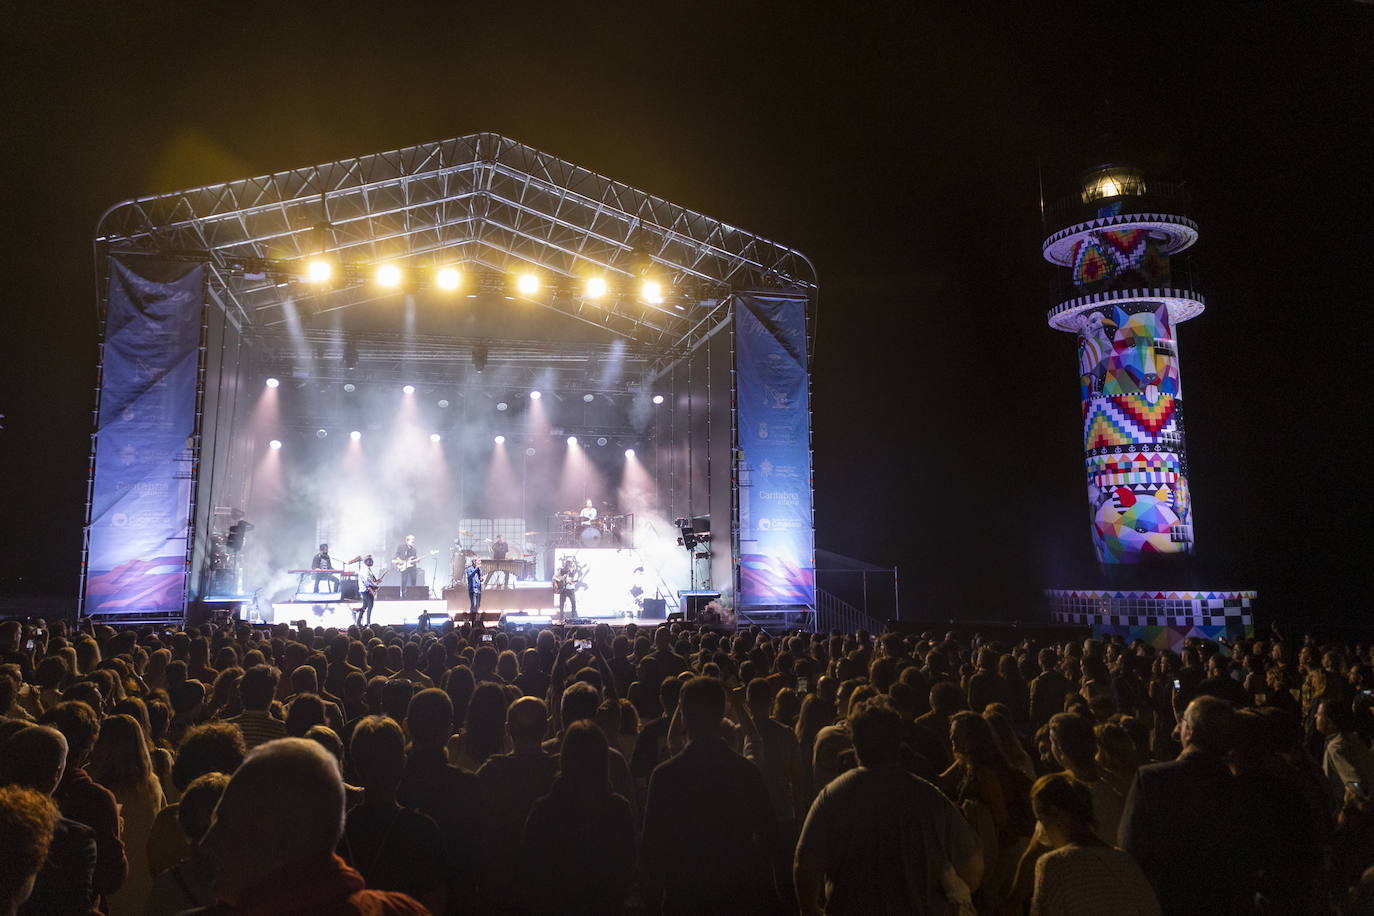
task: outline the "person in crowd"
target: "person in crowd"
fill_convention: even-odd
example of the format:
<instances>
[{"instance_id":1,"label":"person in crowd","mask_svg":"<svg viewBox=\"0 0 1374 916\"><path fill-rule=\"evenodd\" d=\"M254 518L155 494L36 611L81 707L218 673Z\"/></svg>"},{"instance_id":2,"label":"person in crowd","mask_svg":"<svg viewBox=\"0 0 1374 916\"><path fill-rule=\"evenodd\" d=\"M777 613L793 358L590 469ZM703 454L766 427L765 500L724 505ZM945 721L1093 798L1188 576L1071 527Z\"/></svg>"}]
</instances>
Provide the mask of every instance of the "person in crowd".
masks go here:
<instances>
[{"instance_id":1,"label":"person in crowd","mask_svg":"<svg viewBox=\"0 0 1374 916\"><path fill-rule=\"evenodd\" d=\"M1368 744L1356 733L1354 714L1348 701L1328 697L1319 701L1315 719L1316 730L1325 738L1322 760L1322 771L1335 807L1339 807L1344 801L1347 793L1362 799L1368 799L1374 791L1374 756Z\"/></svg>"},{"instance_id":2,"label":"person in crowd","mask_svg":"<svg viewBox=\"0 0 1374 916\"><path fill-rule=\"evenodd\" d=\"M1051 751L1058 764L1091 792L1093 801L1094 821L1104 842L1115 844L1124 804L1124 794L1119 791L1117 784L1107 778L1097 761L1098 743L1095 731L1090 721L1075 713L1060 713L1050 720Z\"/></svg>"},{"instance_id":3,"label":"person in crowd","mask_svg":"<svg viewBox=\"0 0 1374 916\"><path fill-rule=\"evenodd\" d=\"M247 670L240 681L239 690L243 712L227 720L239 728L243 735L246 748L250 751L259 745L286 736L286 727L283 721L272 715L270 709L279 679L279 673L275 667L260 663Z\"/></svg>"},{"instance_id":4,"label":"person in crowd","mask_svg":"<svg viewBox=\"0 0 1374 916\"><path fill-rule=\"evenodd\" d=\"M209 826L214 809L230 779L228 773L212 772L197 777L186 788L176 806L176 820L185 840L187 853L182 859L159 873L154 880L143 912L144 916L173 916L188 909L210 905L214 902L212 864L203 851L201 842Z\"/></svg>"},{"instance_id":5,"label":"person in crowd","mask_svg":"<svg viewBox=\"0 0 1374 916\"><path fill-rule=\"evenodd\" d=\"M1068 916L1085 913L1109 913L1124 916L1158 916L1162 911L1154 890L1131 855L1103 840L1094 813L1094 796L1088 787L1068 773L1041 776L1032 789L1032 806L1037 819L1042 851L1035 860L1031 913L1041 916Z\"/></svg>"},{"instance_id":6,"label":"person in crowd","mask_svg":"<svg viewBox=\"0 0 1374 916\"><path fill-rule=\"evenodd\" d=\"M815 743L818 735L824 728L833 723L834 713L833 705L816 694L810 694L802 702L795 729L802 768L802 781L798 798L802 807L808 809L818 790L815 784L814 773L814 759Z\"/></svg>"},{"instance_id":7,"label":"person in crowd","mask_svg":"<svg viewBox=\"0 0 1374 916\"><path fill-rule=\"evenodd\" d=\"M47 855L36 877L26 904L20 909L20 913L87 914L94 909L97 897L94 884L97 851L95 831L84 825L59 814L55 822ZM35 791L49 798L59 785L66 764L67 744L61 732L47 726L21 726L0 744L0 786L7 785Z\"/></svg>"},{"instance_id":8,"label":"person in crowd","mask_svg":"<svg viewBox=\"0 0 1374 916\"><path fill-rule=\"evenodd\" d=\"M123 884L128 871L117 802L110 790L94 782L84 768L99 735L100 719L91 706L81 701L63 701L44 713L39 724L50 725L61 733L67 744L67 754L60 782L52 794L62 816L89 827L95 833L97 854L93 877L93 889L100 899L114 894Z\"/></svg>"},{"instance_id":9,"label":"person in crowd","mask_svg":"<svg viewBox=\"0 0 1374 916\"><path fill-rule=\"evenodd\" d=\"M1210 695L1191 700L1180 717L1178 731L1183 750L1176 760L1140 767L1127 797L1119 829L1118 845L1133 856L1155 891L1165 914L1231 913L1246 912L1256 890L1259 852L1265 842L1253 820L1254 800L1245 798L1226 763L1234 726L1234 714L1228 702Z\"/></svg>"},{"instance_id":10,"label":"person in crowd","mask_svg":"<svg viewBox=\"0 0 1374 916\"><path fill-rule=\"evenodd\" d=\"M548 794L534 802L522 833L518 860L544 863L539 880L526 884L530 912L543 913L618 914L624 911L624 900L634 874L628 864L634 861L636 834L629 800L612 792L609 777L609 745L602 731L586 720L574 723L566 730L560 756L560 773Z\"/></svg>"},{"instance_id":11,"label":"person in crowd","mask_svg":"<svg viewBox=\"0 0 1374 916\"><path fill-rule=\"evenodd\" d=\"M505 729L505 724L509 702L502 687L494 683L482 683L476 689L468 706L466 720L461 731L450 738L447 745L448 760L468 773L475 773L491 756L509 752L511 748Z\"/></svg>"},{"instance_id":12,"label":"person in crowd","mask_svg":"<svg viewBox=\"0 0 1374 916\"><path fill-rule=\"evenodd\" d=\"M647 793L640 857L645 885L645 901L651 912L672 914L708 911L720 914L755 914L777 908L779 899L770 862L777 842L777 822L763 777L756 766L733 752L720 735L726 704L725 690L718 680L695 676L682 687L678 711L688 735L686 749L654 770Z\"/></svg>"},{"instance_id":13,"label":"person in crowd","mask_svg":"<svg viewBox=\"0 0 1374 916\"><path fill-rule=\"evenodd\" d=\"M222 906L187 912L194 914L349 914L353 916L427 916L428 911L421 903L402 893L368 889L360 873L344 863L334 851L343 834L344 788L335 760L317 743L303 739L284 738L268 742L250 751L225 788L201 844L212 863L213 887Z\"/></svg>"},{"instance_id":14,"label":"person in crowd","mask_svg":"<svg viewBox=\"0 0 1374 916\"><path fill-rule=\"evenodd\" d=\"M950 721L955 714L966 708L964 695L958 684L945 680L933 683L929 693L930 710L916 719L917 726L929 730L938 740L944 752L943 760L948 761L953 760L953 749L950 739Z\"/></svg>"},{"instance_id":15,"label":"person in crowd","mask_svg":"<svg viewBox=\"0 0 1374 916\"><path fill-rule=\"evenodd\" d=\"M793 730L771 716L773 693L768 680L756 678L747 685L746 702L759 737L746 741L745 756L757 763L764 775L779 823L780 835L786 838L794 837L796 827L805 816L805 810L801 808L802 784L804 778L797 739Z\"/></svg>"},{"instance_id":16,"label":"person in crowd","mask_svg":"<svg viewBox=\"0 0 1374 916\"><path fill-rule=\"evenodd\" d=\"M815 743L812 769L815 788L819 791L852 763L852 746L852 738L847 722L848 714L868 699L878 695L877 689L868 685L860 685L852 689L846 698L845 719L824 728L818 733Z\"/></svg>"},{"instance_id":17,"label":"person in crowd","mask_svg":"<svg viewBox=\"0 0 1374 916\"><path fill-rule=\"evenodd\" d=\"M148 842L154 819L165 803L161 785L153 770L144 735L137 721L129 715L112 715L103 721L88 764L88 771L92 779L112 792L119 806L128 866L126 880L117 892L108 897L109 913L115 916L140 914L152 885L147 852Z\"/></svg>"},{"instance_id":18,"label":"person in crowd","mask_svg":"<svg viewBox=\"0 0 1374 916\"><path fill-rule=\"evenodd\" d=\"M405 734L396 722L385 716L373 716L363 719L354 730L348 752L364 792L363 802L348 812L339 848L345 863L359 871L365 881L377 889L403 892L423 903L431 913L444 913L448 872L443 836L433 818L398 803L397 792L405 772Z\"/></svg>"},{"instance_id":19,"label":"person in crowd","mask_svg":"<svg viewBox=\"0 0 1374 916\"><path fill-rule=\"evenodd\" d=\"M967 901L981 882L984 866L979 840L957 809L932 785L905 771L899 764L903 723L900 714L884 698L871 698L854 708L849 718L858 765L823 787L808 812L796 850L793 878L802 914L897 913L956 914L960 899Z\"/></svg>"},{"instance_id":20,"label":"person in crowd","mask_svg":"<svg viewBox=\"0 0 1374 916\"><path fill-rule=\"evenodd\" d=\"M15 914L30 896L36 878L48 855L59 813L50 797L36 790L14 786L0 787L0 872L0 913Z\"/></svg>"},{"instance_id":21,"label":"person in crowd","mask_svg":"<svg viewBox=\"0 0 1374 916\"><path fill-rule=\"evenodd\" d=\"M192 728L184 738L173 765L171 778L178 791L183 792L196 779L205 774L216 772L232 774L242 762L246 749L242 734L237 727L227 722L208 722ZM185 834L178 821L178 802L163 807L154 820L147 844L149 870L155 876L185 858L191 851Z\"/></svg>"},{"instance_id":22,"label":"person in crowd","mask_svg":"<svg viewBox=\"0 0 1374 916\"><path fill-rule=\"evenodd\" d=\"M1065 699L1068 695L1075 692L1075 686L1059 669L1059 658L1054 648L1043 648L1038 655L1040 673L1029 684L1029 724L1032 729L1038 729L1048 724L1051 717L1063 711Z\"/></svg>"}]
</instances>

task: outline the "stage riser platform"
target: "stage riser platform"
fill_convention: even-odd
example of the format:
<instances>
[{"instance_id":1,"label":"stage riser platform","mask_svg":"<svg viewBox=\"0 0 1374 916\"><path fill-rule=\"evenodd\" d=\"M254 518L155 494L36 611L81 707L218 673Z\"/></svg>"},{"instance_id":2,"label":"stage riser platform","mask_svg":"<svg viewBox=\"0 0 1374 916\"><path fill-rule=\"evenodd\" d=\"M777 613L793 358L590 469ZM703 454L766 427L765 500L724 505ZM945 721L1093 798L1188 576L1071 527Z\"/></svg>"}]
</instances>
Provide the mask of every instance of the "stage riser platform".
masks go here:
<instances>
[{"instance_id":1,"label":"stage riser platform","mask_svg":"<svg viewBox=\"0 0 1374 916\"><path fill-rule=\"evenodd\" d=\"M260 619L253 616L250 607L243 607L244 619L271 624L304 620L311 626L345 628L354 623L354 612L361 604L352 601L320 602L279 602L271 605L270 614ZM457 614L460 621L466 620L468 606L465 593L461 607L450 609L442 598L425 601L376 601L370 620L375 624L398 626L412 626L418 624L422 615L428 613L432 620ZM488 600L495 592L485 592L482 604L484 623L495 624L506 614L526 613L557 618L557 606L519 601L506 608L492 607ZM662 618L653 619L623 614L595 614L579 613L578 618L621 624L635 622L651 625L663 622ZM509 595L540 591L533 589L511 589Z\"/></svg>"}]
</instances>

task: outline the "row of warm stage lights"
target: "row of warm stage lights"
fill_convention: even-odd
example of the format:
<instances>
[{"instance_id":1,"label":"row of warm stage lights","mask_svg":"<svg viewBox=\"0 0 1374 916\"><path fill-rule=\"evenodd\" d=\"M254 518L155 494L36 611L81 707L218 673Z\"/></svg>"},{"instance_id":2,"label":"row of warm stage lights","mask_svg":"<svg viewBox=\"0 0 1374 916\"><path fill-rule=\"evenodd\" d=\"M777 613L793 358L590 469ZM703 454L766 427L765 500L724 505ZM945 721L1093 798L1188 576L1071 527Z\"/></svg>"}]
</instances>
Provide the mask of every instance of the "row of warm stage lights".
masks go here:
<instances>
[{"instance_id":1,"label":"row of warm stage lights","mask_svg":"<svg viewBox=\"0 0 1374 916\"><path fill-rule=\"evenodd\" d=\"M268 377L265 382L266 386L273 389L278 388L280 383L276 377ZM402 387L403 394L412 395L416 392L413 385L407 384ZM652 404L659 405L664 402L664 395L657 394L652 397ZM529 393L530 400L540 400L542 396L541 391L534 390ZM595 399L594 395L588 393L583 395L583 400L589 403ZM508 405L504 401L497 404L499 410L506 410ZM353 391L352 386L346 385L344 390ZM441 402L441 406L447 406L447 402Z\"/></svg>"},{"instance_id":2,"label":"row of warm stage lights","mask_svg":"<svg viewBox=\"0 0 1374 916\"><path fill-rule=\"evenodd\" d=\"M305 279L312 284L321 285L331 282L334 272L334 264L327 259L317 258L307 262ZM384 288L397 288L401 286L404 274L400 266L387 263L377 267L374 274L375 283ZM450 292L457 291L462 284L462 275L455 267L444 267L434 273L434 282L439 289ZM515 276L515 288L523 296L535 296L542 286L539 276L535 273L527 271ZM586 279L583 289L583 297L595 300L604 297L609 291L608 281L603 276L594 276ZM663 285L657 281L646 279L641 282L640 295L644 302L657 305L664 302Z\"/></svg>"},{"instance_id":3,"label":"row of warm stage lights","mask_svg":"<svg viewBox=\"0 0 1374 916\"><path fill-rule=\"evenodd\" d=\"M282 440L272 439L268 444L272 450L280 450L283 446ZM354 430L349 433L350 440L355 441L361 441L362 433L358 430ZM626 459L632 459L637 455L634 448L627 448L624 453ZM497 434L494 438L494 444L503 445L506 441L506 436ZM432 443L439 443L443 437L438 433L433 433L428 437ZM568 436L566 442L571 447L578 445L578 440L576 436ZM323 438L328 432L322 429L317 431L316 436ZM597 445L604 445L607 441L605 436L597 439ZM536 451L532 448L526 448L526 454L532 456Z\"/></svg>"}]
</instances>

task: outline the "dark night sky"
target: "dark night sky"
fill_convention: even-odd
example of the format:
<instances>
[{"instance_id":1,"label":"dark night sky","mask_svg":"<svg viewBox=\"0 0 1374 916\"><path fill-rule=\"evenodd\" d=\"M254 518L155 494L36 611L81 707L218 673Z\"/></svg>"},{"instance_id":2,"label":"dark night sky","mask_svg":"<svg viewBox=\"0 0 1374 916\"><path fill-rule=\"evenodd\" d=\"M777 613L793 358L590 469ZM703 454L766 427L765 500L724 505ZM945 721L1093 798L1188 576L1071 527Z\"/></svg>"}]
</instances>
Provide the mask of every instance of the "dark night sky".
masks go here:
<instances>
[{"instance_id":1,"label":"dark night sky","mask_svg":"<svg viewBox=\"0 0 1374 916\"><path fill-rule=\"evenodd\" d=\"M10 239L0 406L6 555L0 591L75 594L97 339L90 233L104 207L125 199L490 129L804 251L822 276L814 401L818 545L902 569L904 606L915 613L983 616L1024 614L1044 585L1095 582L1081 463L1074 340L1045 325L1047 265L1040 258L1037 167L1079 166L1107 98L1148 163L1193 185L1206 312L1179 331L1198 544L1197 585L1260 587L1270 611L1349 614L1360 605L1371 501L1369 412L1360 372L1370 359L1370 157L1374 149L1373 6L1354 2L1140 5L921 4L753 3L374 4L362 15L350 3L188 3L10 5L1 70L6 88L4 217Z\"/></svg>"}]
</instances>

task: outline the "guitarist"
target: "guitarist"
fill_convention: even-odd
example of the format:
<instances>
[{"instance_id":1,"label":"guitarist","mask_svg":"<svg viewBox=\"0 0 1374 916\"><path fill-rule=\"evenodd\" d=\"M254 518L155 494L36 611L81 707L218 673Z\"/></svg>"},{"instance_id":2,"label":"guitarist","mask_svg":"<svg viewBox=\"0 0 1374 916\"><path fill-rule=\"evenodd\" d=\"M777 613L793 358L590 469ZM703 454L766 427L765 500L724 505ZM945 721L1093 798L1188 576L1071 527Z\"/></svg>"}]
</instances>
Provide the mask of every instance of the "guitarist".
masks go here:
<instances>
[{"instance_id":1,"label":"guitarist","mask_svg":"<svg viewBox=\"0 0 1374 916\"><path fill-rule=\"evenodd\" d=\"M362 604L357 613L357 622L359 626L370 625L371 615L378 587L389 570L382 570L379 576L373 569L374 558L370 554L364 557L364 568L359 578L359 584ZM364 623L364 614L367 619Z\"/></svg>"},{"instance_id":2,"label":"guitarist","mask_svg":"<svg viewBox=\"0 0 1374 916\"><path fill-rule=\"evenodd\" d=\"M577 617L576 598L576 592L579 571L575 560L570 556L565 556L557 576L553 580L554 589L558 597L559 614L560 620L564 618L566 603L570 600L572 604L572 617Z\"/></svg>"},{"instance_id":3,"label":"guitarist","mask_svg":"<svg viewBox=\"0 0 1374 916\"><path fill-rule=\"evenodd\" d=\"M392 562L395 567L401 571L401 593L404 598L409 589L418 583L418 555L415 546L415 538L414 534L409 534L402 545L398 547Z\"/></svg>"}]
</instances>

